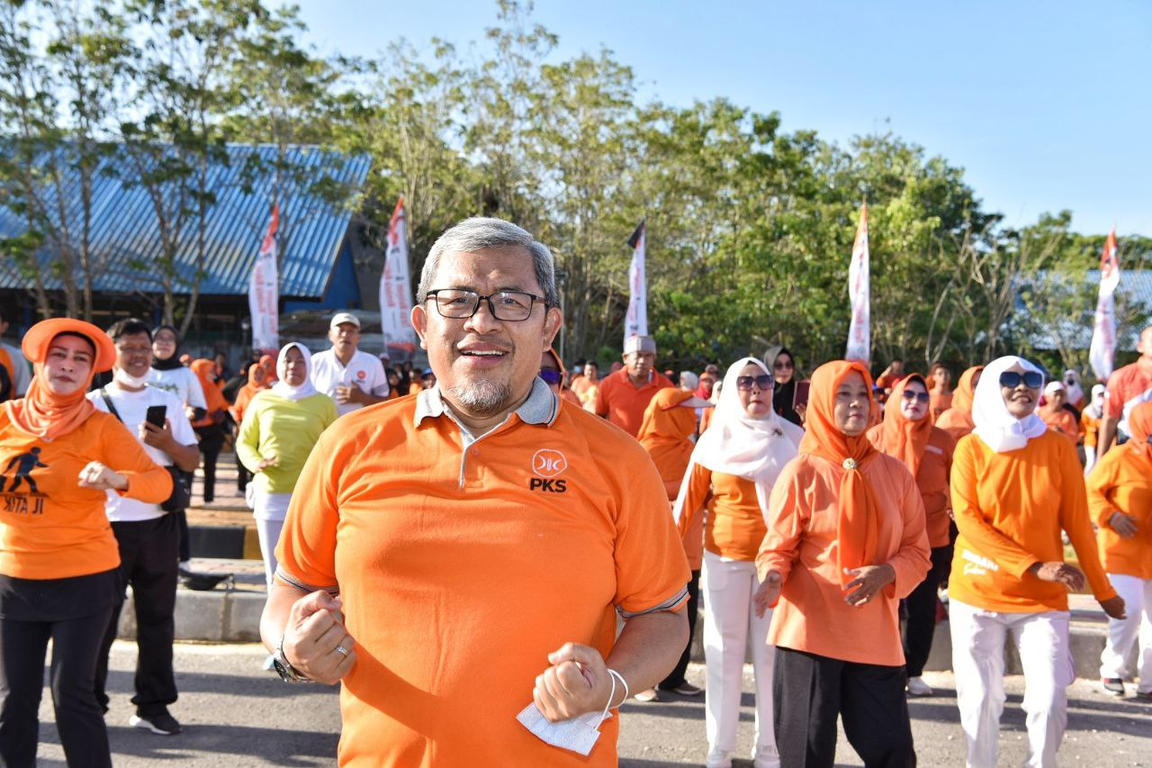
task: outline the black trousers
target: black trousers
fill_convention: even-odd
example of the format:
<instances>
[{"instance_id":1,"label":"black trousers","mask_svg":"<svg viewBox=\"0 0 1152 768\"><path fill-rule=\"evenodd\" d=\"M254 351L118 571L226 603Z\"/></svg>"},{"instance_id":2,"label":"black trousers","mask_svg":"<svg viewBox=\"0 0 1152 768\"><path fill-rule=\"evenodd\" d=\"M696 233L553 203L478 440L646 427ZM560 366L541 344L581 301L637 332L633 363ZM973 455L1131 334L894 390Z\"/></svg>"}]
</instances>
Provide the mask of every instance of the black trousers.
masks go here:
<instances>
[{"instance_id":1,"label":"black trousers","mask_svg":"<svg viewBox=\"0 0 1152 768\"><path fill-rule=\"evenodd\" d=\"M158 519L136 522L113 522L112 527L118 543L121 558L120 575L123 588L131 584L136 618L138 655L134 684L135 696L131 699L139 716L148 717L163 713L177 698L173 666L174 612L176 599L179 529L174 515L167 514ZM121 600L115 606L101 646L94 689L98 703L106 712L109 700L106 690L110 649L115 639L125 596L121 590Z\"/></svg>"},{"instance_id":2,"label":"black trousers","mask_svg":"<svg viewBox=\"0 0 1152 768\"><path fill-rule=\"evenodd\" d=\"M777 646L773 686L775 735L782 768L830 768L834 765L838 715L842 720L847 739L868 768L913 768L916 762L905 692L906 677L904 666L884 666L848 662Z\"/></svg>"},{"instance_id":3,"label":"black trousers","mask_svg":"<svg viewBox=\"0 0 1152 768\"><path fill-rule=\"evenodd\" d=\"M43 670L49 638L54 643L49 677L57 726L68 765L72 768L103 768L112 766L108 737L101 709L93 693L100 643L109 620L110 607L88 616L60 621L25 621L0 618L0 766L7 768L31 768L35 766L38 737L38 713L43 686Z\"/></svg>"},{"instance_id":4,"label":"black trousers","mask_svg":"<svg viewBox=\"0 0 1152 768\"><path fill-rule=\"evenodd\" d=\"M904 640L907 674L909 678L921 676L931 650L937 615L938 588L948 574L951 566L952 548L949 544L931 549L931 567L925 578L905 600L906 622Z\"/></svg>"},{"instance_id":5,"label":"black trousers","mask_svg":"<svg viewBox=\"0 0 1152 768\"><path fill-rule=\"evenodd\" d=\"M673 690L686 682L685 674L689 663L693 636L697 618L699 602L699 583L701 570L694 570L690 573L692 577L688 585L689 597L686 608L688 615L689 632L686 646L676 666L672 671L657 687L662 690Z\"/></svg>"},{"instance_id":6,"label":"black trousers","mask_svg":"<svg viewBox=\"0 0 1152 768\"><path fill-rule=\"evenodd\" d=\"M196 427L195 431L199 437L199 449L202 456L202 468L204 477L203 490L203 499L206 504L214 501L214 494L217 463L224 441L224 429L222 424L213 424L205 427Z\"/></svg>"}]
</instances>

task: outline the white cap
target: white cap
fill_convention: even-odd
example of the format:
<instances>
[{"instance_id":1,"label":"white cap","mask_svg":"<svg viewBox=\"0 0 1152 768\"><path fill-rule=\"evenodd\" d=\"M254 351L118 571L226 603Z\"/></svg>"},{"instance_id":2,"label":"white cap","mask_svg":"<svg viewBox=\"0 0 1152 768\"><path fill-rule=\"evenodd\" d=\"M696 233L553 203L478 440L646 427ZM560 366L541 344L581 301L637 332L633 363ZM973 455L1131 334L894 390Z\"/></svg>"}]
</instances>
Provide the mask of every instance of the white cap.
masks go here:
<instances>
[{"instance_id":1,"label":"white cap","mask_svg":"<svg viewBox=\"0 0 1152 768\"><path fill-rule=\"evenodd\" d=\"M339 312L333 316L330 322L330 328L335 328L341 324L346 323L350 323L354 325L359 329L360 327L360 321L355 315L349 312Z\"/></svg>"},{"instance_id":2,"label":"white cap","mask_svg":"<svg viewBox=\"0 0 1152 768\"><path fill-rule=\"evenodd\" d=\"M1058 391L1066 391L1066 388L1063 383L1058 380L1053 380L1047 384L1043 392L1047 395L1052 394Z\"/></svg>"},{"instance_id":3,"label":"white cap","mask_svg":"<svg viewBox=\"0 0 1152 768\"><path fill-rule=\"evenodd\" d=\"M632 335L626 338L623 347L623 353L628 354L636 352L645 352L655 354L657 350L655 340L649 336Z\"/></svg>"}]
</instances>

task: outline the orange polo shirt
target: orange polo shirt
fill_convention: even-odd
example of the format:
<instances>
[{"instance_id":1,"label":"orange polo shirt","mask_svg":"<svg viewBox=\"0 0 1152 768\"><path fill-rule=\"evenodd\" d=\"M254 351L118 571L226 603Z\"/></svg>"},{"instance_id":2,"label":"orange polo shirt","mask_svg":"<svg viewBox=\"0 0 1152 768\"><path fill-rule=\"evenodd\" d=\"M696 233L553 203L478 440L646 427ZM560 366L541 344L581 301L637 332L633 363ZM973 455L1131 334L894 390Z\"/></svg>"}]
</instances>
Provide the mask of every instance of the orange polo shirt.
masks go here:
<instances>
[{"instance_id":1,"label":"orange polo shirt","mask_svg":"<svg viewBox=\"0 0 1152 768\"><path fill-rule=\"evenodd\" d=\"M662 374L653 371L647 383L637 389L628 378L627 369L622 369L600 380L595 409L596 415L603 416L635 437L639 432L647 405L658 390L672 386L671 381Z\"/></svg>"},{"instance_id":2,"label":"orange polo shirt","mask_svg":"<svg viewBox=\"0 0 1152 768\"><path fill-rule=\"evenodd\" d=\"M961 439L956 449L951 479L953 511L959 532L949 582L949 596L966 604L991 611L1024 613L1068 610L1067 589L1059 583L1045 582L1026 571L1036 562L1064 561L1061 529L1066 531L1094 595L1102 601L1115 595L1100 564L1089 516L1082 470L1074 446L1065 436L1049 430L1018 450L996 453L974 434Z\"/></svg>"},{"instance_id":3,"label":"orange polo shirt","mask_svg":"<svg viewBox=\"0 0 1152 768\"><path fill-rule=\"evenodd\" d=\"M1114 371L1108 379L1104 409L1104 415L1119 419L1119 427L1124 434L1128 434L1127 427L1127 414L1136 405L1152 398L1152 364L1140 358L1136 362Z\"/></svg>"},{"instance_id":4,"label":"orange polo shirt","mask_svg":"<svg viewBox=\"0 0 1152 768\"><path fill-rule=\"evenodd\" d=\"M950 543L951 503L949 488L949 480L956 443L949 434L940 428L933 427L915 479L921 494L926 516L926 530L930 547L935 548L946 546ZM868 438L878 450L882 450L882 435L883 425L877 425L868 430Z\"/></svg>"},{"instance_id":5,"label":"orange polo shirt","mask_svg":"<svg viewBox=\"0 0 1152 768\"><path fill-rule=\"evenodd\" d=\"M930 566L930 550L925 531L925 518L919 488L903 463L879 452L859 469L873 486L881 513L875 564L889 563L895 571L896 580L859 608L847 605L839 574L837 537L839 517L838 498L843 473L848 470L812 454L801 455L785 466L770 495L768 531L755 559L761 580L770 569L780 572L784 583L768 635L769 644L851 662L893 666L904 664L898 621L898 603L924 579Z\"/></svg>"},{"instance_id":6,"label":"orange polo shirt","mask_svg":"<svg viewBox=\"0 0 1152 768\"><path fill-rule=\"evenodd\" d=\"M128 478L129 487L119 495L150 503L163 502L172 492L171 474L153 462L139 441L114 417L99 410L91 414L80 427L50 442L21 432L11 423L7 409L0 408L0 573L11 577L42 580L66 578L104 572L120 565L118 546L105 513L107 491L79 487L78 475L90 461L98 461Z\"/></svg>"},{"instance_id":7,"label":"orange polo shirt","mask_svg":"<svg viewBox=\"0 0 1152 768\"><path fill-rule=\"evenodd\" d=\"M349 632L357 641L358 661L342 684L341 766L614 766L619 717L607 721L588 759L546 744L520 725L515 716L531 702L535 677L549 666L547 655L569 641L590 645L607 657L615 642L617 617L679 608L687 599L688 566L670 516L663 483L641 445L601 419L557 398L537 379L531 397L500 426L473 441L457 425L434 388L416 397L385 402L348 414L322 436L303 469L280 540L278 577L304 588L339 588Z\"/></svg>"},{"instance_id":8,"label":"orange polo shirt","mask_svg":"<svg viewBox=\"0 0 1152 768\"><path fill-rule=\"evenodd\" d=\"M742 477L713 471L696 463L687 481L689 485L679 523L679 530L686 540L693 530L698 528L702 509L708 509L704 526L704 547L708 552L734 560L754 561L767 529L757 497L755 483Z\"/></svg>"},{"instance_id":9,"label":"orange polo shirt","mask_svg":"<svg viewBox=\"0 0 1152 768\"><path fill-rule=\"evenodd\" d=\"M1094 467L1087 480L1087 494L1090 513L1097 526L1097 540L1100 557L1104 570L1108 573L1128 575L1152 580L1152 462L1131 448L1129 443L1108 452ZM1133 538L1123 538L1111 528L1109 521L1114 511L1120 511L1136 519L1137 533ZM1129 612L1137 610L1137 606L1129 606Z\"/></svg>"}]
</instances>

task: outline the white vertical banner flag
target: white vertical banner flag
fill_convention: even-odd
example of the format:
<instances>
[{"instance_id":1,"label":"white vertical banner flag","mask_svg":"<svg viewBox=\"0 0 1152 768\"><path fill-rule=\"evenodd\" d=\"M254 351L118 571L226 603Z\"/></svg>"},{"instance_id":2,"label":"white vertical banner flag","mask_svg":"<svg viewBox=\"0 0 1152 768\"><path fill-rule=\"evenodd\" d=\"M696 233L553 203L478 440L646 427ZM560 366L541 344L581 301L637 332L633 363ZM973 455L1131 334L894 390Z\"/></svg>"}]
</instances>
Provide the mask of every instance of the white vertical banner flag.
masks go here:
<instances>
[{"instance_id":1,"label":"white vertical banner flag","mask_svg":"<svg viewBox=\"0 0 1152 768\"><path fill-rule=\"evenodd\" d=\"M273 205L271 217L249 280L249 302L253 340L252 345L254 349L265 350L277 350L279 346L278 315L278 301L277 236L279 220L279 203Z\"/></svg>"},{"instance_id":2,"label":"white vertical banner flag","mask_svg":"<svg viewBox=\"0 0 1152 768\"><path fill-rule=\"evenodd\" d=\"M387 237L387 249L379 289L381 324L386 352L393 349L402 350L410 354L416 350L416 339L410 318L413 302L411 293L409 261L406 226L406 218L403 196L398 202L391 219Z\"/></svg>"},{"instance_id":3,"label":"white vertical banner flag","mask_svg":"<svg viewBox=\"0 0 1152 768\"><path fill-rule=\"evenodd\" d=\"M634 249L628 275L629 279L630 297L625 323L624 335L625 339L635 335L648 336L648 329L646 307L646 285L645 262L646 234L646 221L643 219L628 241L628 245Z\"/></svg>"},{"instance_id":4,"label":"white vertical banner flag","mask_svg":"<svg viewBox=\"0 0 1152 768\"><path fill-rule=\"evenodd\" d=\"M1101 256L1099 293L1094 318L1093 334L1090 345L1089 360L1096 377L1100 382L1104 382L1112 372L1116 345L1115 301L1114 296L1120 280L1120 268L1118 260L1116 237L1114 228L1108 236Z\"/></svg>"},{"instance_id":5,"label":"white vertical banner flag","mask_svg":"<svg viewBox=\"0 0 1152 768\"><path fill-rule=\"evenodd\" d=\"M866 203L861 206L860 218L853 248L849 272L849 294L851 309L851 319L845 358L849 360L870 361L870 276L867 216Z\"/></svg>"}]
</instances>

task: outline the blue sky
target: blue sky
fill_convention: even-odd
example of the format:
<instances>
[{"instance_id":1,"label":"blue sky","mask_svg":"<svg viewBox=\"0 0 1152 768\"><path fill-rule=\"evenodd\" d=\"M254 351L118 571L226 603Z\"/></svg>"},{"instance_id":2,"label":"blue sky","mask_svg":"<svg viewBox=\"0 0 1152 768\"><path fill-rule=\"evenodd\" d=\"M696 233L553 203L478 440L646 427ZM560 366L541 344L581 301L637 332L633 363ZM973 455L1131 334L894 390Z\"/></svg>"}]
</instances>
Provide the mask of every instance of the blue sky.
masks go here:
<instances>
[{"instance_id":1,"label":"blue sky","mask_svg":"<svg viewBox=\"0 0 1152 768\"><path fill-rule=\"evenodd\" d=\"M785 130L812 129L841 144L853 135L888 129L961 167L987 209L1001 211L1011 225L1030 224L1043 212L1071 208L1079 232L1152 233L1152 2L988 2L984 1L696 2L641 0L539 0L533 17L560 37L557 59L606 47L634 70L643 97L681 105L722 95L759 111L780 111ZM482 0L399 2L392 0L300 0L310 39L321 52L371 55L401 35L418 46L437 36L462 46L495 22L495 3Z\"/></svg>"}]
</instances>

